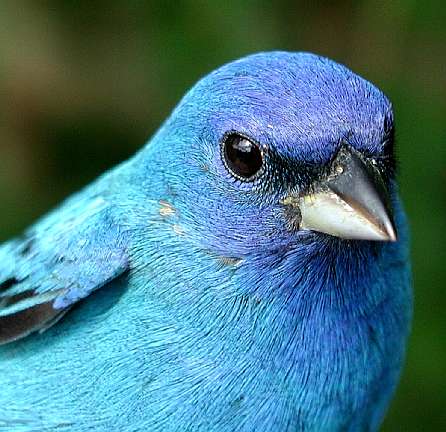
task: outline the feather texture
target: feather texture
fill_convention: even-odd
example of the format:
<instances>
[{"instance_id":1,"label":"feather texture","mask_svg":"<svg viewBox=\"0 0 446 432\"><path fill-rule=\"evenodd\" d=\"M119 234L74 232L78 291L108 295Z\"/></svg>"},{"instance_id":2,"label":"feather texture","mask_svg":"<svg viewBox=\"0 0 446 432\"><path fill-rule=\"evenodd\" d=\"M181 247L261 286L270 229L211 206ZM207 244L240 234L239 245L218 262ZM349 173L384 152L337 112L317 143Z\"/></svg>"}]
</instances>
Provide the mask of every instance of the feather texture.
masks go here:
<instances>
[{"instance_id":1,"label":"feather texture","mask_svg":"<svg viewBox=\"0 0 446 432\"><path fill-rule=\"evenodd\" d=\"M126 254L126 235L114 221L110 209L110 203L100 195L94 195L71 200L56 213L51 214L24 234L23 238L8 243L0 248L0 344L18 339L35 331L45 329L57 321L71 306L97 289L102 287L128 270L128 262Z\"/></svg>"}]
</instances>

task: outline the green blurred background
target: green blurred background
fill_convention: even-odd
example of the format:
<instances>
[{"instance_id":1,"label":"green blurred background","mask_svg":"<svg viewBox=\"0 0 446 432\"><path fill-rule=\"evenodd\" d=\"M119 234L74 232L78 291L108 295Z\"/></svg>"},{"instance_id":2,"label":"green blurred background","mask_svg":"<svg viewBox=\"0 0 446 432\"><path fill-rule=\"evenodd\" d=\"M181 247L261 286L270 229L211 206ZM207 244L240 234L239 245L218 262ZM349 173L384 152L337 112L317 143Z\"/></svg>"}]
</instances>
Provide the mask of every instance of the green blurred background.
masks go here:
<instances>
[{"instance_id":1,"label":"green blurred background","mask_svg":"<svg viewBox=\"0 0 446 432\"><path fill-rule=\"evenodd\" d=\"M412 225L415 298L415 320L403 379L384 425L383 431L446 431L446 291L445 286L446 248L446 7L443 1L260 1L142 1L112 0L91 2L70 0L52 1L0 1L0 183L0 242L17 233L64 197L136 151L156 129L185 91L202 75L225 62L255 51L278 49L311 51L332 57L378 85L393 100L397 123L397 148L399 153L401 190Z\"/></svg>"}]
</instances>

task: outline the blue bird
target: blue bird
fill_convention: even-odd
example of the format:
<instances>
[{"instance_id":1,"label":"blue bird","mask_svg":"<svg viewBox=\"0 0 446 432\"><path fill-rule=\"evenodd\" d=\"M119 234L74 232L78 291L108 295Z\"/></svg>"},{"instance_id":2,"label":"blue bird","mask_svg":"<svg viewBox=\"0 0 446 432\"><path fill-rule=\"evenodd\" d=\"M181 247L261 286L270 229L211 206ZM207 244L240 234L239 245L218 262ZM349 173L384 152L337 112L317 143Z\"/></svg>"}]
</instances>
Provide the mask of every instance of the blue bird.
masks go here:
<instances>
[{"instance_id":1,"label":"blue bird","mask_svg":"<svg viewBox=\"0 0 446 432\"><path fill-rule=\"evenodd\" d=\"M22 236L0 246L0 431L14 432L47 431L207 431L377 431L396 386L401 371L412 312L411 277L407 226L395 179L394 124L391 104L381 91L342 65L310 53L269 52L251 55L223 66L203 78L189 91L148 144L130 160L113 169L32 226Z\"/></svg>"}]
</instances>

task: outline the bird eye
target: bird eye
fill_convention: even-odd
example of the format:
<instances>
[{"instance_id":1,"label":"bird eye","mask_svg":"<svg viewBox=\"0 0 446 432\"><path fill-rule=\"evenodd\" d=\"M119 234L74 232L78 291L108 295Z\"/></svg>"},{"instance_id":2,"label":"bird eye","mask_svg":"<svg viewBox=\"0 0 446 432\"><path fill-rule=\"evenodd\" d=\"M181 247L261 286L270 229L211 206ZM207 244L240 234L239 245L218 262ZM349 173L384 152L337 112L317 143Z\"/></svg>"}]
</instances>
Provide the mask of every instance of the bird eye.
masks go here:
<instances>
[{"instance_id":1,"label":"bird eye","mask_svg":"<svg viewBox=\"0 0 446 432\"><path fill-rule=\"evenodd\" d=\"M236 134L232 134L227 136L223 143L222 151L225 165L230 172L232 174L239 179L245 181L253 181L261 171L263 166L263 153L259 146L259 145L240 135Z\"/></svg>"}]
</instances>

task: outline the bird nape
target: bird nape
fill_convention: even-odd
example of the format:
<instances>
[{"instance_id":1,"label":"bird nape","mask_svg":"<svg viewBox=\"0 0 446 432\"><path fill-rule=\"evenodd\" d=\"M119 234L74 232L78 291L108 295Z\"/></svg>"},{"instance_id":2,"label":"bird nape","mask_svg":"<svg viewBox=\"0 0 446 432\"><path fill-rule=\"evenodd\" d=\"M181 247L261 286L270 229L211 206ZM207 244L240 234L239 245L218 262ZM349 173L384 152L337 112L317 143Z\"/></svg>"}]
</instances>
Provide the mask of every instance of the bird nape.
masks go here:
<instances>
[{"instance_id":1,"label":"bird nape","mask_svg":"<svg viewBox=\"0 0 446 432\"><path fill-rule=\"evenodd\" d=\"M411 283L407 225L396 187L392 105L381 91L342 65L310 53L269 52L252 55L225 65L200 80L186 95L147 145L131 159L110 171L29 228L21 237L0 246L0 430L11 432L44 431L241 431L377 431L400 376L412 310Z\"/></svg>"}]
</instances>

